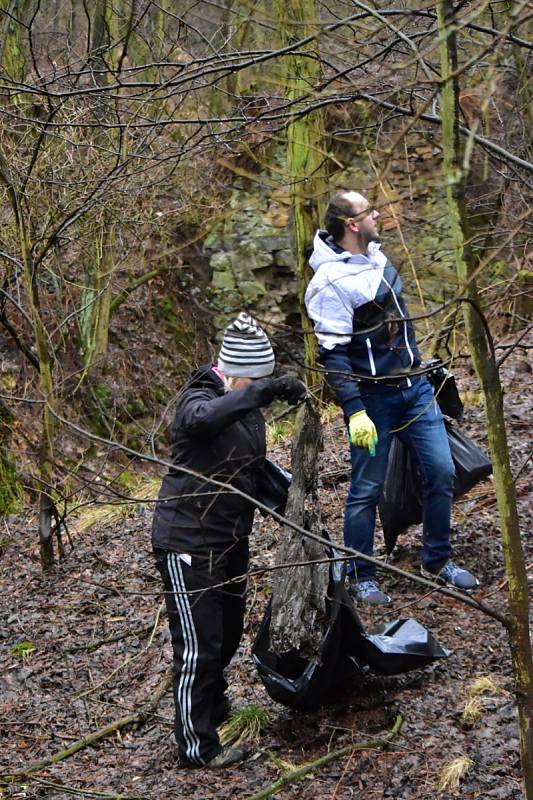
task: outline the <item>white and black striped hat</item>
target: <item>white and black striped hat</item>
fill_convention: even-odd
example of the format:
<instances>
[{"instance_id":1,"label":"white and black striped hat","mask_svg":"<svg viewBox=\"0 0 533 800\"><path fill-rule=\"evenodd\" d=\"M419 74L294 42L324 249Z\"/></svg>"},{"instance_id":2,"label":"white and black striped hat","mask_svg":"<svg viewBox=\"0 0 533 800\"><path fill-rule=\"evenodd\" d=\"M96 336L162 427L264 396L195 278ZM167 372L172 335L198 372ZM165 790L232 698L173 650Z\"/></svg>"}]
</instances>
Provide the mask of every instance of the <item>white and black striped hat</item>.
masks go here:
<instances>
[{"instance_id":1,"label":"white and black striped hat","mask_svg":"<svg viewBox=\"0 0 533 800\"><path fill-rule=\"evenodd\" d=\"M218 367L223 374L228 377L241 377L260 378L272 374L275 364L275 359L272 347L267 336L252 317L245 312L241 312L236 320L226 328L218 358Z\"/></svg>"}]
</instances>

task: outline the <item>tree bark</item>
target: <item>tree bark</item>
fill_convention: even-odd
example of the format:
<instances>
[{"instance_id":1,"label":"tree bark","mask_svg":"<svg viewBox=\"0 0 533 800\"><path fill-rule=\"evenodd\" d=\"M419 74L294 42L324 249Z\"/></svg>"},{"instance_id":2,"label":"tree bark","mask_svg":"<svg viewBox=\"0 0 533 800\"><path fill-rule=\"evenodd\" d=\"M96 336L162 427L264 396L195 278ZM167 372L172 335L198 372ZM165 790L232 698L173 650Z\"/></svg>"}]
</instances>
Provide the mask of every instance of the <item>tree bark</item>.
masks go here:
<instances>
[{"instance_id":1,"label":"tree bark","mask_svg":"<svg viewBox=\"0 0 533 800\"><path fill-rule=\"evenodd\" d=\"M0 181L5 185L17 227L18 240L23 268L24 283L29 300L35 345L39 366L40 386L43 403L39 465L41 488L41 496L38 533L40 545L41 563L43 570L47 570L54 562L54 555L52 535L52 524L53 502L51 498L53 453L55 430L55 421L52 413L56 400L54 390L52 367L52 356L49 350L45 327L41 315L39 290L36 272L24 210L20 204L17 187L4 157L0 152Z\"/></svg>"},{"instance_id":2,"label":"tree bark","mask_svg":"<svg viewBox=\"0 0 533 800\"><path fill-rule=\"evenodd\" d=\"M18 21L24 13L28 4L27 0L0 0L0 11L5 12L1 17L0 42L0 63L10 78L15 81L23 81L25 68L25 55L22 34L22 25Z\"/></svg>"},{"instance_id":3,"label":"tree bark","mask_svg":"<svg viewBox=\"0 0 533 800\"><path fill-rule=\"evenodd\" d=\"M475 272L476 266L469 243L465 197L465 175L462 170L458 124L458 92L452 76L455 70L456 52L454 29L454 9L452 0L440 0L437 4L440 38L440 52L443 83L442 90L442 121L443 153L449 215L454 242L457 271L462 282L467 300L464 313L467 335L475 369L483 391L488 433L501 526L505 564L509 590L510 622L508 627L510 648L513 663L519 719L521 758L526 798L533 800L533 664L529 626L529 610L527 577L518 519L515 487L511 472L503 406L503 394L492 339L481 312Z\"/></svg>"},{"instance_id":4,"label":"tree bark","mask_svg":"<svg viewBox=\"0 0 533 800\"><path fill-rule=\"evenodd\" d=\"M281 545L277 554L277 565L288 565L279 571L273 586L273 598L270 634L273 649L281 653L295 647L304 656L313 657L318 653L323 634L323 623L325 619L325 602L329 578L329 568L327 564L310 564L306 566L290 567L293 563L325 559L325 546L300 535L289 527L283 527ZM285 515L291 521L316 533L320 532L321 517L317 493L317 456L322 447L322 436L320 418L313 401L308 399L297 412L292 453L292 479Z\"/></svg>"},{"instance_id":5,"label":"tree bark","mask_svg":"<svg viewBox=\"0 0 533 800\"><path fill-rule=\"evenodd\" d=\"M294 114L287 129L287 168L290 181L295 269L298 280L301 322L304 338L304 348L307 371L307 383L311 387L320 385L320 378L316 370L317 344L312 325L305 310L304 297L306 288L312 274L308 261L314 236L323 210L326 187L326 171L327 155L325 145L324 115L320 110L301 116L297 115L299 100L312 94L320 78L320 60L312 49L317 47L314 41L306 50L295 53L287 59L287 66L282 75L282 84L288 87L288 99L293 105ZM293 35L300 38L316 32L317 9L315 0L275 0L282 47L286 46Z\"/></svg>"}]
</instances>

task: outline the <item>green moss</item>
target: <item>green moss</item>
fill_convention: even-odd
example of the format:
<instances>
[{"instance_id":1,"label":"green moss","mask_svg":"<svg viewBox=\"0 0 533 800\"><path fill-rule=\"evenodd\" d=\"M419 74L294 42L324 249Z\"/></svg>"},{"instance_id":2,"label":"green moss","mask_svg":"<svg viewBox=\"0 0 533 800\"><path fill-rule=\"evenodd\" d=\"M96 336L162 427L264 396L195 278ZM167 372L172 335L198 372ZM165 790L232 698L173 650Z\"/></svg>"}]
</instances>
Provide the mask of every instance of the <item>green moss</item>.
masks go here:
<instances>
[{"instance_id":1,"label":"green moss","mask_svg":"<svg viewBox=\"0 0 533 800\"><path fill-rule=\"evenodd\" d=\"M173 337L175 343L179 350L187 348L190 344L190 337L189 332L181 325L179 317L179 308L175 300L168 297L157 302L154 306L154 315L157 320L163 322L166 333Z\"/></svg>"},{"instance_id":2,"label":"green moss","mask_svg":"<svg viewBox=\"0 0 533 800\"><path fill-rule=\"evenodd\" d=\"M143 398L139 397L135 397L130 399L126 405L126 409L129 416L134 418L138 418L148 412L148 408Z\"/></svg>"},{"instance_id":3,"label":"green moss","mask_svg":"<svg viewBox=\"0 0 533 800\"><path fill-rule=\"evenodd\" d=\"M92 391L96 399L103 401L107 400L111 395L111 390L106 386L102 384L96 384L92 386Z\"/></svg>"},{"instance_id":4,"label":"green moss","mask_svg":"<svg viewBox=\"0 0 533 800\"><path fill-rule=\"evenodd\" d=\"M32 653L36 651L36 646L32 643L28 641L22 641L10 647L9 650L10 654L18 658L25 659L29 657Z\"/></svg>"},{"instance_id":5,"label":"green moss","mask_svg":"<svg viewBox=\"0 0 533 800\"><path fill-rule=\"evenodd\" d=\"M115 477L114 482L123 488L128 489L132 487L136 483L136 474L126 469L124 470Z\"/></svg>"},{"instance_id":6,"label":"green moss","mask_svg":"<svg viewBox=\"0 0 533 800\"><path fill-rule=\"evenodd\" d=\"M11 461L5 457L0 460L0 518L5 518L12 514L19 513L22 509L23 491L15 468Z\"/></svg>"}]
</instances>

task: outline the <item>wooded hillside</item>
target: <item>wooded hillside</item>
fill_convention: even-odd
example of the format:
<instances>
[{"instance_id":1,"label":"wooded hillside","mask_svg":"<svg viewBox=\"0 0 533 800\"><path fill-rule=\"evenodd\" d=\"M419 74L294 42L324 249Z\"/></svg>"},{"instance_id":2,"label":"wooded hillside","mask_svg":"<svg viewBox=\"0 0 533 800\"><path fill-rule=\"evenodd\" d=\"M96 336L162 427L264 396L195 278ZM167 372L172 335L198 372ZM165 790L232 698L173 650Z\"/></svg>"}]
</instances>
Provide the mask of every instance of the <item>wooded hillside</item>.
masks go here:
<instances>
[{"instance_id":1,"label":"wooded hillside","mask_svg":"<svg viewBox=\"0 0 533 800\"><path fill-rule=\"evenodd\" d=\"M307 781L272 796L428 798L455 794L437 786L449 739L458 735L457 755L466 754L473 762L464 797L532 797L533 693L527 586L531 584L531 510L527 495L530 460L531 237L530 194L532 179L531 5L528 1L426 3L295 0L254 3L249 0L185 3L180 0L0 0L0 519L0 561L3 577L2 686L6 717L2 765L5 797L137 796L128 750L142 749L142 797L160 797L157 773L163 764L166 796L252 797L291 761L300 764L356 740L354 730L384 735L394 721L389 710L400 693L407 748L339 758L322 790ZM399 608L413 603L459 659L418 678L420 686L373 684L359 729L359 699L349 720L324 711L313 739L313 721L276 710L259 689L245 650L233 670L245 700L267 704L271 716L261 757L247 764L245 777L195 794L191 778L173 784L169 731L149 702L168 664L168 644L160 627L148 535L154 498L169 455L167 433L178 392L190 370L215 357L223 328L244 308L256 317L274 344L278 368L305 378L331 439L319 481L323 523L340 543L346 467L343 423L323 384L314 335L301 301L310 275L307 259L329 195L340 186L362 191L380 213L383 248L399 269L424 358L438 357L458 376L469 430L491 453L495 478L455 511L464 554L485 573L482 600L495 605L505 625L414 586L402 587ZM23 770L123 714L143 715L143 723L87 751L71 772L41 767L30 780ZM247 646L253 639L269 593L271 560L262 543L255 558L254 601L247 623ZM474 722L457 722L468 676L488 674L494 683ZM293 419L281 405L268 418L269 436L287 467ZM257 533L277 546L278 529L269 521ZM136 669L113 681L131 655ZM418 739L436 738L420 759ZM403 779L413 768L417 785ZM507 746L506 764L495 752Z\"/></svg>"}]
</instances>

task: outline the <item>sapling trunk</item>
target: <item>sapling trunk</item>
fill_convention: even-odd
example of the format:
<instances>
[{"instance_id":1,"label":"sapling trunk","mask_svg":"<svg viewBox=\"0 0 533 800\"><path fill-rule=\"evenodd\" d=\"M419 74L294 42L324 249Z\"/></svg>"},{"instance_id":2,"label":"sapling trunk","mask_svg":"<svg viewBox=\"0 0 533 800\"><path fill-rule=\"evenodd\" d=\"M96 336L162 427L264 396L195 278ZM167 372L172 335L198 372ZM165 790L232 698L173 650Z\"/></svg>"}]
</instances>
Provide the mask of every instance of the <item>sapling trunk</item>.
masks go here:
<instances>
[{"instance_id":1,"label":"sapling trunk","mask_svg":"<svg viewBox=\"0 0 533 800\"><path fill-rule=\"evenodd\" d=\"M533 800L533 664L529 626L529 609L527 576L520 532L515 489L510 464L503 406L503 393L492 340L481 311L475 275L476 267L469 241L465 197L465 170L461 160L458 127L457 87L454 80L454 70L457 59L454 30L454 10L452 0L441 0L437 4L440 40L440 52L443 83L441 102L443 156L449 214L454 244L457 271L463 285L466 299L464 310L466 331L475 369L483 391L489 443L494 473L494 480L499 511L510 609L509 640L515 679L520 731L520 747L526 799Z\"/></svg>"}]
</instances>

